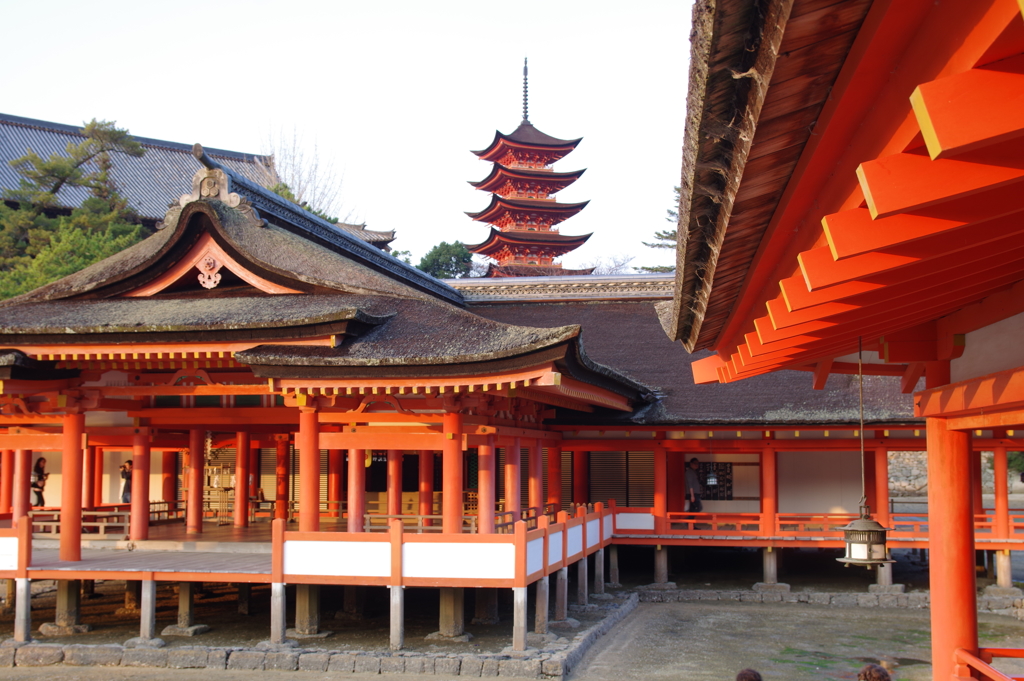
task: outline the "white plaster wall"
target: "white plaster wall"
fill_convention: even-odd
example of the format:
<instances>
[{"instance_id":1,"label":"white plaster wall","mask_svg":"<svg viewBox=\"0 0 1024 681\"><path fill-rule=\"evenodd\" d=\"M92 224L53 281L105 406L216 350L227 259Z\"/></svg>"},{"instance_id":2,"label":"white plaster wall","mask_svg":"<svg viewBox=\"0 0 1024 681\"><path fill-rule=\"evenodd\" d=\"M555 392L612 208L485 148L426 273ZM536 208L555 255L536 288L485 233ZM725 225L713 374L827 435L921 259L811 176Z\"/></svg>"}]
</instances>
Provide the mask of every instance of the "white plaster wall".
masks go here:
<instances>
[{"instance_id":1,"label":"white plaster wall","mask_svg":"<svg viewBox=\"0 0 1024 681\"><path fill-rule=\"evenodd\" d=\"M951 381L958 382L1000 371L1024 366L1024 313L1005 319L973 332L966 334L966 343L963 356L951 362Z\"/></svg>"},{"instance_id":2,"label":"white plaster wall","mask_svg":"<svg viewBox=\"0 0 1024 681\"><path fill-rule=\"evenodd\" d=\"M780 513L857 513L862 494L860 453L855 451L845 452L778 452L778 488Z\"/></svg>"}]
</instances>

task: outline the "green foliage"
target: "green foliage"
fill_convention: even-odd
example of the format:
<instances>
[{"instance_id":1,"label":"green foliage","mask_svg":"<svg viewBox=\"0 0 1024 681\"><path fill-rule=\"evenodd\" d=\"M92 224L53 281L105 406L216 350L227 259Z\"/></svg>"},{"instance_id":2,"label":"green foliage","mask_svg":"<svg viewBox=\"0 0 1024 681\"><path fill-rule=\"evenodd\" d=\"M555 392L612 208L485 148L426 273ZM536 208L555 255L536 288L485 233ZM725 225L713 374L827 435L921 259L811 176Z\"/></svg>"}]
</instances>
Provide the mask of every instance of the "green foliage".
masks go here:
<instances>
[{"instance_id":1,"label":"green foliage","mask_svg":"<svg viewBox=\"0 0 1024 681\"><path fill-rule=\"evenodd\" d=\"M325 212L313 207L309 206L307 202L299 202L289 185L283 182L280 182L266 188L289 201L298 205L305 210L333 224L339 223L341 219L329 215Z\"/></svg>"},{"instance_id":2,"label":"green foliage","mask_svg":"<svg viewBox=\"0 0 1024 681\"><path fill-rule=\"evenodd\" d=\"M1024 472L1024 452L1016 451L1009 451L1007 454L1008 469L1016 474Z\"/></svg>"},{"instance_id":3,"label":"green foliage","mask_svg":"<svg viewBox=\"0 0 1024 681\"><path fill-rule=\"evenodd\" d=\"M655 242L642 242L646 246L657 249L677 249L678 233L676 226L672 229L656 231L654 235ZM633 268L637 271L644 273L666 273L675 271L675 266L644 266ZM678 223L678 208L669 208L665 219L674 225ZM678 206L681 198L681 187L674 187L675 206Z\"/></svg>"},{"instance_id":4,"label":"green foliage","mask_svg":"<svg viewBox=\"0 0 1024 681\"><path fill-rule=\"evenodd\" d=\"M472 255L460 241L451 243L443 242L433 248L424 256L416 267L421 270L438 278L445 279L462 278L469 274L471 269Z\"/></svg>"},{"instance_id":5,"label":"green foliage","mask_svg":"<svg viewBox=\"0 0 1024 681\"><path fill-rule=\"evenodd\" d=\"M391 255L396 258L407 264L411 264L411 252L407 250L396 250L391 252Z\"/></svg>"},{"instance_id":6,"label":"green foliage","mask_svg":"<svg viewBox=\"0 0 1024 681\"><path fill-rule=\"evenodd\" d=\"M120 222L109 213L91 214L87 209L77 210L70 216L62 216L55 219L56 228L48 234L47 243L38 249L35 257L21 257L10 269L0 272L0 298L7 298L27 292L76 272L92 264L117 253L140 240L141 227ZM103 222L107 222L105 228L99 228Z\"/></svg>"},{"instance_id":7,"label":"green foliage","mask_svg":"<svg viewBox=\"0 0 1024 681\"><path fill-rule=\"evenodd\" d=\"M145 149L124 130L116 128L114 123L93 120L83 128L84 140L66 145L66 157L55 153L45 160L30 149L26 155L10 162L21 176L18 189L4 191L4 201L18 205L14 208L0 202L0 297L8 297L28 291L70 274L111 255L140 240L143 235L137 217L117 190L110 175L112 152L138 157L143 155ZM93 195L67 215L61 207L60 192L67 187L86 188Z\"/></svg>"}]
</instances>

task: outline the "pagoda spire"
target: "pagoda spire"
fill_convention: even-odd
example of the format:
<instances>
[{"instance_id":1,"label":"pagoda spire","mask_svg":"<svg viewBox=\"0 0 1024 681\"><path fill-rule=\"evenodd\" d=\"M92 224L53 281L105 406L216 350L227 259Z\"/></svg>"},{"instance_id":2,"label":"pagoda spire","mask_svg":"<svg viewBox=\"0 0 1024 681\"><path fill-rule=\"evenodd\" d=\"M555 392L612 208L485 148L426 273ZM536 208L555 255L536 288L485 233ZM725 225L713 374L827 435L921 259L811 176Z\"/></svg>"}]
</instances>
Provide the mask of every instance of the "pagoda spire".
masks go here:
<instances>
[{"instance_id":1,"label":"pagoda spire","mask_svg":"<svg viewBox=\"0 0 1024 681\"><path fill-rule=\"evenodd\" d=\"M528 58L524 56L523 81L523 122L529 123L528 114Z\"/></svg>"}]
</instances>

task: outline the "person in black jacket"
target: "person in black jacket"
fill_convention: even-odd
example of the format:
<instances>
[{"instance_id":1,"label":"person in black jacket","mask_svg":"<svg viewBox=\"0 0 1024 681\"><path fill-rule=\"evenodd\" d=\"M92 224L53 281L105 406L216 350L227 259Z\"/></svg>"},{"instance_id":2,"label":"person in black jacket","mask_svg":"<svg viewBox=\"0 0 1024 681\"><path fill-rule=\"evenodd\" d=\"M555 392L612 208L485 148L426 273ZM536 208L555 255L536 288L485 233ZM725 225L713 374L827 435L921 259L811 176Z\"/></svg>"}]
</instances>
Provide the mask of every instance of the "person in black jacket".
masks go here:
<instances>
[{"instance_id":1,"label":"person in black jacket","mask_svg":"<svg viewBox=\"0 0 1024 681\"><path fill-rule=\"evenodd\" d=\"M49 474L45 471L46 459L41 456L36 462L31 475L31 488L35 495L35 501L32 505L40 507L45 506L45 502L43 494Z\"/></svg>"},{"instance_id":2,"label":"person in black jacket","mask_svg":"<svg viewBox=\"0 0 1024 681\"><path fill-rule=\"evenodd\" d=\"M125 481L123 487L121 497L121 503L131 503L132 475L133 465L132 460L128 460L121 466L120 471L121 478Z\"/></svg>"}]
</instances>

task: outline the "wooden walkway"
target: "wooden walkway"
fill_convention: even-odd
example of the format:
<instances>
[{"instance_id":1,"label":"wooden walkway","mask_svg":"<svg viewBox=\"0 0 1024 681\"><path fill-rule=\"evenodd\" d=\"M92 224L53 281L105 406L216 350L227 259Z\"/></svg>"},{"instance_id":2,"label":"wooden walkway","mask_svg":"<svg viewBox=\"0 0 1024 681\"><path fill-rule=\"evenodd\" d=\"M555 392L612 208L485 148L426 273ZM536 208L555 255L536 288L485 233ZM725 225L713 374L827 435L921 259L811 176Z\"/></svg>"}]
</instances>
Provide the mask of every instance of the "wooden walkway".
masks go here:
<instances>
[{"instance_id":1,"label":"wooden walkway","mask_svg":"<svg viewBox=\"0 0 1024 681\"><path fill-rule=\"evenodd\" d=\"M196 574L221 575L257 575L265 577L254 581L267 581L271 572L271 555L267 553L240 553L118 550L86 549L82 550L82 560L77 562L61 561L58 550L41 549L33 551L29 574L30 578L44 578L39 573L61 572L94 573L156 573L169 582L168 575L178 574L191 576ZM90 579L88 574L79 574L77 578Z\"/></svg>"}]
</instances>

